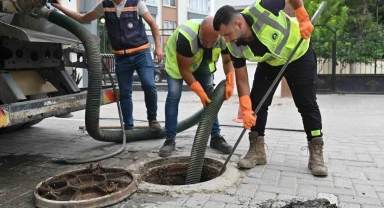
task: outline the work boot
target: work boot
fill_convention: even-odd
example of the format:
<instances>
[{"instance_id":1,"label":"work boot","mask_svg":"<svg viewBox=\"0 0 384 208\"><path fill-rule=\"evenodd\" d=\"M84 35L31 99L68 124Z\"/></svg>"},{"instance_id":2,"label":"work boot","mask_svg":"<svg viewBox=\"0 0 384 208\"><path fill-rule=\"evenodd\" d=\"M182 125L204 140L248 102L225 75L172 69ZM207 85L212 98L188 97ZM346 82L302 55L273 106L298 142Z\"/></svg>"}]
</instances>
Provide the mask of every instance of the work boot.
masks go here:
<instances>
[{"instance_id":1,"label":"work boot","mask_svg":"<svg viewBox=\"0 0 384 208\"><path fill-rule=\"evenodd\" d=\"M220 135L216 135L218 136L211 137L210 143L210 147L219 151L225 154L229 154L231 152L232 148L232 146L228 144L227 143L225 139Z\"/></svg>"},{"instance_id":2,"label":"work boot","mask_svg":"<svg viewBox=\"0 0 384 208\"><path fill-rule=\"evenodd\" d=\"M324 144L323 139L322 137L314 137L311 142L310 140L308 143L308 147L310 155L309 157L308 168L311 170L313 175L318 176L327 176L328 174L328 170L324 163L323 154L323 148Z\"/></svg>"},{"instance_id":3,"label":"work boot","mask_svg":"<svg viewBox=\"0 0 384 208\"><path fill-rule=\"evenodd\" d=\"M171 156L173 151L175 151L175 144L176 144L175 140L169 137L167 137L163 145L160 149L159 152L159 156L162 157L167 157Z\"/></svg>"},{"instance_id":4,"label":"work boot","mask_svg":"<svg viewBox=\"0 0 384 208\"><path fill-rule=\"evenodd\" d=\"M159 122L155 119L156 120L149 121L149 128L151 132L157 132L161 131L161 126Z\"/></svg>"},{"instance_id":5,"label":"work boot","mask_svg":"<svg viewBox=\"0 0 384 208\"><path fill-rule=\"evenodd\" d=\"M264 146L264 136L258 136L257 132L250 132L249 135L250 146L248 151L244 158L240 159L237 164L239 168L245 168L249 169L254 167L257 165L265 165L267 161Z\"/></svg>"}]
</instances>

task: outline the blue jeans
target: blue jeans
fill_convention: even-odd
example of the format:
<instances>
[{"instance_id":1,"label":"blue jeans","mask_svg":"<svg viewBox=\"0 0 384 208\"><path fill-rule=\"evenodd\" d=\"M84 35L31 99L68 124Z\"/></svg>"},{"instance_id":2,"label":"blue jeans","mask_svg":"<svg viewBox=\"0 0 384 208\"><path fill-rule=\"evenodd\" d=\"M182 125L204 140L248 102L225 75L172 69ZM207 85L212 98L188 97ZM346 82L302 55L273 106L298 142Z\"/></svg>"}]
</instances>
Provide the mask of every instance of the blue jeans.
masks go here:
<instances>
[{"instance_id":1,"label":"blue jeans","mask_svg":"<svg viewBox=\"0 0 384 208\"><path fill-rule=\"evenodd\" d=\"M125 129L128 130L133 129L133 123L134 121L132 112L133 112L132 92L133 82L133 74L135 70L136 70L141 82L141 88L143 89L145 96L145 102L147 110L147 119L150 121L155 120L157 116L157 94L156 87L154 81L154 64L152 60L151 53L149 49L147 49L142 51L128 55L116 56L115 61L115 69L119 87L120 91L120 102L122 110L124 125Z\"/></svg>"},{"instance_id":2,"label":"blue jeans","mask_svg":"<svg viewBox=\"0 0 384 208\"><path fill-rule=\"evenodd\" d=\"M178 121L178 109L181 96L182 90L183 79L174 79L167 75L168 91L165 106L165 121L166 137L168 138L175 139L176 133L177 135L176 129ZM204 90L208 96L213 93L214 89L213 84L213 78L211 74L207 75L194 75L195 79L201 84ZM217 117L211 131L211 137L215 136L220 135L220 130L219 121Z\"/></svg>"}]
</instances>

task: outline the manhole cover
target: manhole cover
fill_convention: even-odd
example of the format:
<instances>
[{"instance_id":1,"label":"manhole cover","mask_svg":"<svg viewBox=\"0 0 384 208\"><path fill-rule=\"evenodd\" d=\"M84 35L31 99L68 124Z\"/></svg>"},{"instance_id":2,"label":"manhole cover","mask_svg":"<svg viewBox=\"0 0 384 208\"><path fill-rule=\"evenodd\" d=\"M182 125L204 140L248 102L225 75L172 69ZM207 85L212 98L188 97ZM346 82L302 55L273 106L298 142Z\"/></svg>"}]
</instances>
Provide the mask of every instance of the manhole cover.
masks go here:
<instances>
[{"instance_id":1,"label":"manhole cover","mask_svg":"<svg viewBox=\"0 0 384 208\"><path fill-rule=\"evenodd\" d=\"M52 177L38 184L34 192L36 207L100 207L116 203L131 195L137 188L137 182L135 176L123 169L117 168L105 168L98 165L94 167L92 165L86 168L68 172Z\"/></svg>"},{"instance_id":2,"label":"manhole cover","mask_svg":"<svg viewBox=\"0 0 384 208\"><path fill-rule=\"evenodd\" d=\"M237 169L229 165L226 168L225 172L221 175L218 175L224 162L210 158L205 158L200 183L187 185L185 183L188 167L189 157L167 157L169 158L160 159L151 161L143 165L140 169L140 182L139 189L143 192L162 193L173 192L180 193L205 192L209 192L223 190L232 185L236 182L240 175Z\"/></svg>"}]
</instances>

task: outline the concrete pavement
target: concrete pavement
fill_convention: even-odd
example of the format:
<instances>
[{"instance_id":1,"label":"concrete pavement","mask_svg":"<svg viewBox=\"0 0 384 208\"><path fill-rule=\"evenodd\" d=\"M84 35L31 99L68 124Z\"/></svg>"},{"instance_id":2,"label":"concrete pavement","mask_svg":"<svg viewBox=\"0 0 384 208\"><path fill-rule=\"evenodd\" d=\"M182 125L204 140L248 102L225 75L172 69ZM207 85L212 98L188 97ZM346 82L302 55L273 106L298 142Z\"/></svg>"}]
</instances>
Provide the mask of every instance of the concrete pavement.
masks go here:
<instances>
[{"instance_id":1,"label":"concrete pavement","mask_svg":"<svg viewBox=\"0 0 384 208\"><path fill-rule=\"evenodd\" d=\"M324 152L326 164L329 169L329 177L321 178L312 176L307 166L308 152L301 147L306 146L305 132L272 130L272 127L291 130L302 129L302 121L292 99L275 97L269 112L266 137L268 161L267 165L259 166L247 171L241 171L242 177L234 186L224 192L205 194L197 193L189 195L158 195L138 193L122 202L111 207L247 207L256 207L264 203L273 204L273 207L280 207L284 204L281 200L290 200L294 198L302 200L314 198L319 196L334 197L340 207L354 207L371 208L384 206L384 112L383 108L384 96L380 95L317 95L322 115L325 144ZM106 154L118 149L121 145L98 142L77 127L84 125L84 111L79 111L71 118L49 118L28 129L0 135L0 207L33 207L33 190L38 183L50 177L72 169L82 168L87 165L60 165L49 162L51 158L84 157ZM128 143L124 153L101 162L103 166L121 167L125 168L145 157L155 157L164 140L163 139ZM230 144L234 144L243 129L231 120L237 115L238 99L235 95L229 101L225 101L219 113L220 124L222 125L222 134ZM179 110L179 120L186 118L201 108L200 99L192 92L183 92ZM197 126L177 135L177 155L189 155ZM135 91L133 95L134 103L134 114L137 125L147 125L143 92ZM116 104L101 106L100 125L119 125ZM248 146L247 136L245 136L236 151L231 164L236 165L237 160L246 153ZM164 109L166 92L160 91L159 96L158 120L164 121ZM206 155L223 160L227 158L208 147Z\"/></svg>"}]
</instances>

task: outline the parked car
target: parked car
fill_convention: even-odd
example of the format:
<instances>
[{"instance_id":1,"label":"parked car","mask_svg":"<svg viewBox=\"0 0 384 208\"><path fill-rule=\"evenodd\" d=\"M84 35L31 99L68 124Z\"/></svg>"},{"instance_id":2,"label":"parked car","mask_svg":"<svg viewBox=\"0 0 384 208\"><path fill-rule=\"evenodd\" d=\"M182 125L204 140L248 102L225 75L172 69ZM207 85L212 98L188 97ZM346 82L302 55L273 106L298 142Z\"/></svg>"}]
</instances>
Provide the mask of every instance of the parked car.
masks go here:
<instances>
[{"instance_id":1,"label":"parked car","mask_svg":"<svg viewBox=\"0 0 384 208\"><path fill-rule=\"evenodd\" d=\"M166 80L165 59L159 64L158 65L157 60L153 60L154 64L154 79L155 83L160 83L164 80ZM133 79L135 81L140 81L139 77L136 70L135 72L134 70Z\"/></svg>"}]
</instances>

